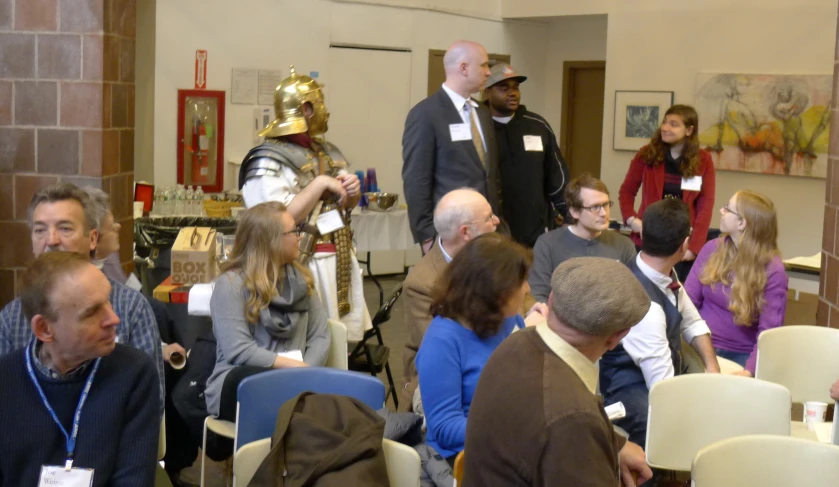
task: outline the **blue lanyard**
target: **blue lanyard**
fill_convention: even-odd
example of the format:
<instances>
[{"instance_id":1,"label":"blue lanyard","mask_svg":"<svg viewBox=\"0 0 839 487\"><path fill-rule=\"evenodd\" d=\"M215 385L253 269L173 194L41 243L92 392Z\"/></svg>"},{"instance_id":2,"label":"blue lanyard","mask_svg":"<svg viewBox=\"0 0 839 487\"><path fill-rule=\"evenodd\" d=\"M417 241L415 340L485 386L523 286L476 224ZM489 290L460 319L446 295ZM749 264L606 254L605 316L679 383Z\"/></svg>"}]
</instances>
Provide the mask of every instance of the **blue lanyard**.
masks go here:
<instances>
[{"instance_id":1,"label":"blue lanyard","mask_svg":"<svg viewBox=\"0 0 839 487\"><path fill-rule=\"evenodd\" d=\"M33 339L25 354L27 370L31 380L38 392L44 404L54 421L60 429L66 440L67 458L65 464L65 469L69 471L72 467L74 453L82 409L87 398L95 376L101 363L101 357L96 359L93 368L87 380L75 412L73 422L72 434L68 434L47 399L34 373L31 354L33 353L35 340Z\"/></svg>"}]
</instances>

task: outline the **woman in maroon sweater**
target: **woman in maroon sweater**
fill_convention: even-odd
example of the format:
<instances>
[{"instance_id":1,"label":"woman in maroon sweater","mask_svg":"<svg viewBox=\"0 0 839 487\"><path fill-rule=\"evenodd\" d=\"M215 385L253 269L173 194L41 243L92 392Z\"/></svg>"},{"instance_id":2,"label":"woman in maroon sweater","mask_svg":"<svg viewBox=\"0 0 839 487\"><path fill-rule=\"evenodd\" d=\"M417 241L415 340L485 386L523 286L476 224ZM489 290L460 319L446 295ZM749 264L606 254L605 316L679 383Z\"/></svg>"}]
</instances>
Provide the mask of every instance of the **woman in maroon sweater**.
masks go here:
<instances>
[{"instance_id":1,"label":"woman in maroon sweater","mask_svg":"<svg viewBox=\"0 0 839 487\"><path fill-rule=\"evenodd\" d=\"M693 232L690 238L689 249L676 270L680 280L685 280L694 260L705 243L714 209L715 189L715 172L712 159L708 152L700 149L698 135L698 115L693 107L685 105L674 105L666 111L663 123L653 136L649 144L641 148L632 161L619 192L619 203L624 220L633 232L631 236L637 247L641 244L640 236L643 226L643 214L647 206L667 197L682 199L688 205ZM638 189L642 187L642 197L639 209L635 211L634 204Z\"/></svg>"}]
</instances>

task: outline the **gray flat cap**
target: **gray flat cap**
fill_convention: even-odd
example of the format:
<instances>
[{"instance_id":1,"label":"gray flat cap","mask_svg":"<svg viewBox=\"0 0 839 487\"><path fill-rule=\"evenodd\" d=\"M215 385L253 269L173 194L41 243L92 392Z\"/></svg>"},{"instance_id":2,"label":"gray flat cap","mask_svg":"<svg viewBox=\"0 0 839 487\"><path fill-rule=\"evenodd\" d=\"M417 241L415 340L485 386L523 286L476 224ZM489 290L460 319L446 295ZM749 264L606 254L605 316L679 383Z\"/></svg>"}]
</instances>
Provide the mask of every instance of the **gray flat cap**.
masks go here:
<instances>
[{"instance_id":1,"label":"gray flat cap","mask_svg":"<svg viewBox=\"0 0 839 487\"><path fill-rule=\"evenodd\" d=\"M570 259L559 265L553 272L551 282L553 298L551 311L566 325L593 336L606 336L631 327L640 322L650 308L650 300L646 292L636 277L627 266L616 260L598 257L581 257Z\"/></svg>"}]
</instances>

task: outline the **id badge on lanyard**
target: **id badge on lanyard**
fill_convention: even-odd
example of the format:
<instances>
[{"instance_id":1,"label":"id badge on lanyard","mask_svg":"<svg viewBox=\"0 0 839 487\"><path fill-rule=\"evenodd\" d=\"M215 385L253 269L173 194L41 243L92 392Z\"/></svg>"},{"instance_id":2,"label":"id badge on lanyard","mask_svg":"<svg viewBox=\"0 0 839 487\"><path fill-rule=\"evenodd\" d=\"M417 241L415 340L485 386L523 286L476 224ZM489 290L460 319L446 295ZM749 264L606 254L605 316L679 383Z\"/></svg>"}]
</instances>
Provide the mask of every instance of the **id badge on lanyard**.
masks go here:
<instances>
[{"instance_id":1,"label":"id badge on lanyard","mask_svg":"<svg viewBox=\"0 0 839 487\"><path fill-rule=\"evenodd\" d=\"M27 372L43 403L53 420L60 429L66 440L66 460L64 466L43 465L38 486L87 487L92 485L94 469L78 468L73 468L73 461L81 414L84 405L86 401L95 376L101 364L101 357L96 360L86 382L74 415L72 431L68 434L46 397L41 386L37 380L32 363L32 355L35 343L34 338L25 354Z\"/></svg>"}]
</instances>

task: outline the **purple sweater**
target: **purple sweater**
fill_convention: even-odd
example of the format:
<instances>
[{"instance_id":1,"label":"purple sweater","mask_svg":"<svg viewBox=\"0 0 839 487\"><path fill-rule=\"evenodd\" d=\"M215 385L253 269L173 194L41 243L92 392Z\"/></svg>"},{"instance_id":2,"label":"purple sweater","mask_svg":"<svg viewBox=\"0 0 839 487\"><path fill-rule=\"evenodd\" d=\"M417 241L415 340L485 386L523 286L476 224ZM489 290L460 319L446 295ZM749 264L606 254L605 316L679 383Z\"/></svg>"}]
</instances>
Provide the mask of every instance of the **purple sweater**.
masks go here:
<instances>
[{"instance_id":1,"label":"purple sweater","mask_svg":"<svg viewBox=\"0 0 839 487\"><path fill-rule=\"evenodd\" d=\"M718 284L711 286L703 285L698 278L710 257L726 236L722 236L706 243L699 254L684 285L686 291L702 317L710 327L713 347L740 353L750 353L745 368L754 375L757 355L757 342L760 332L783 325L787 301L788 279L781 257L776 256L767 266L767 282L764 291L765 303L761 313L751 326L735 325L733 314L728 310L731 287Z\"/></svg>"}]
</instances>

